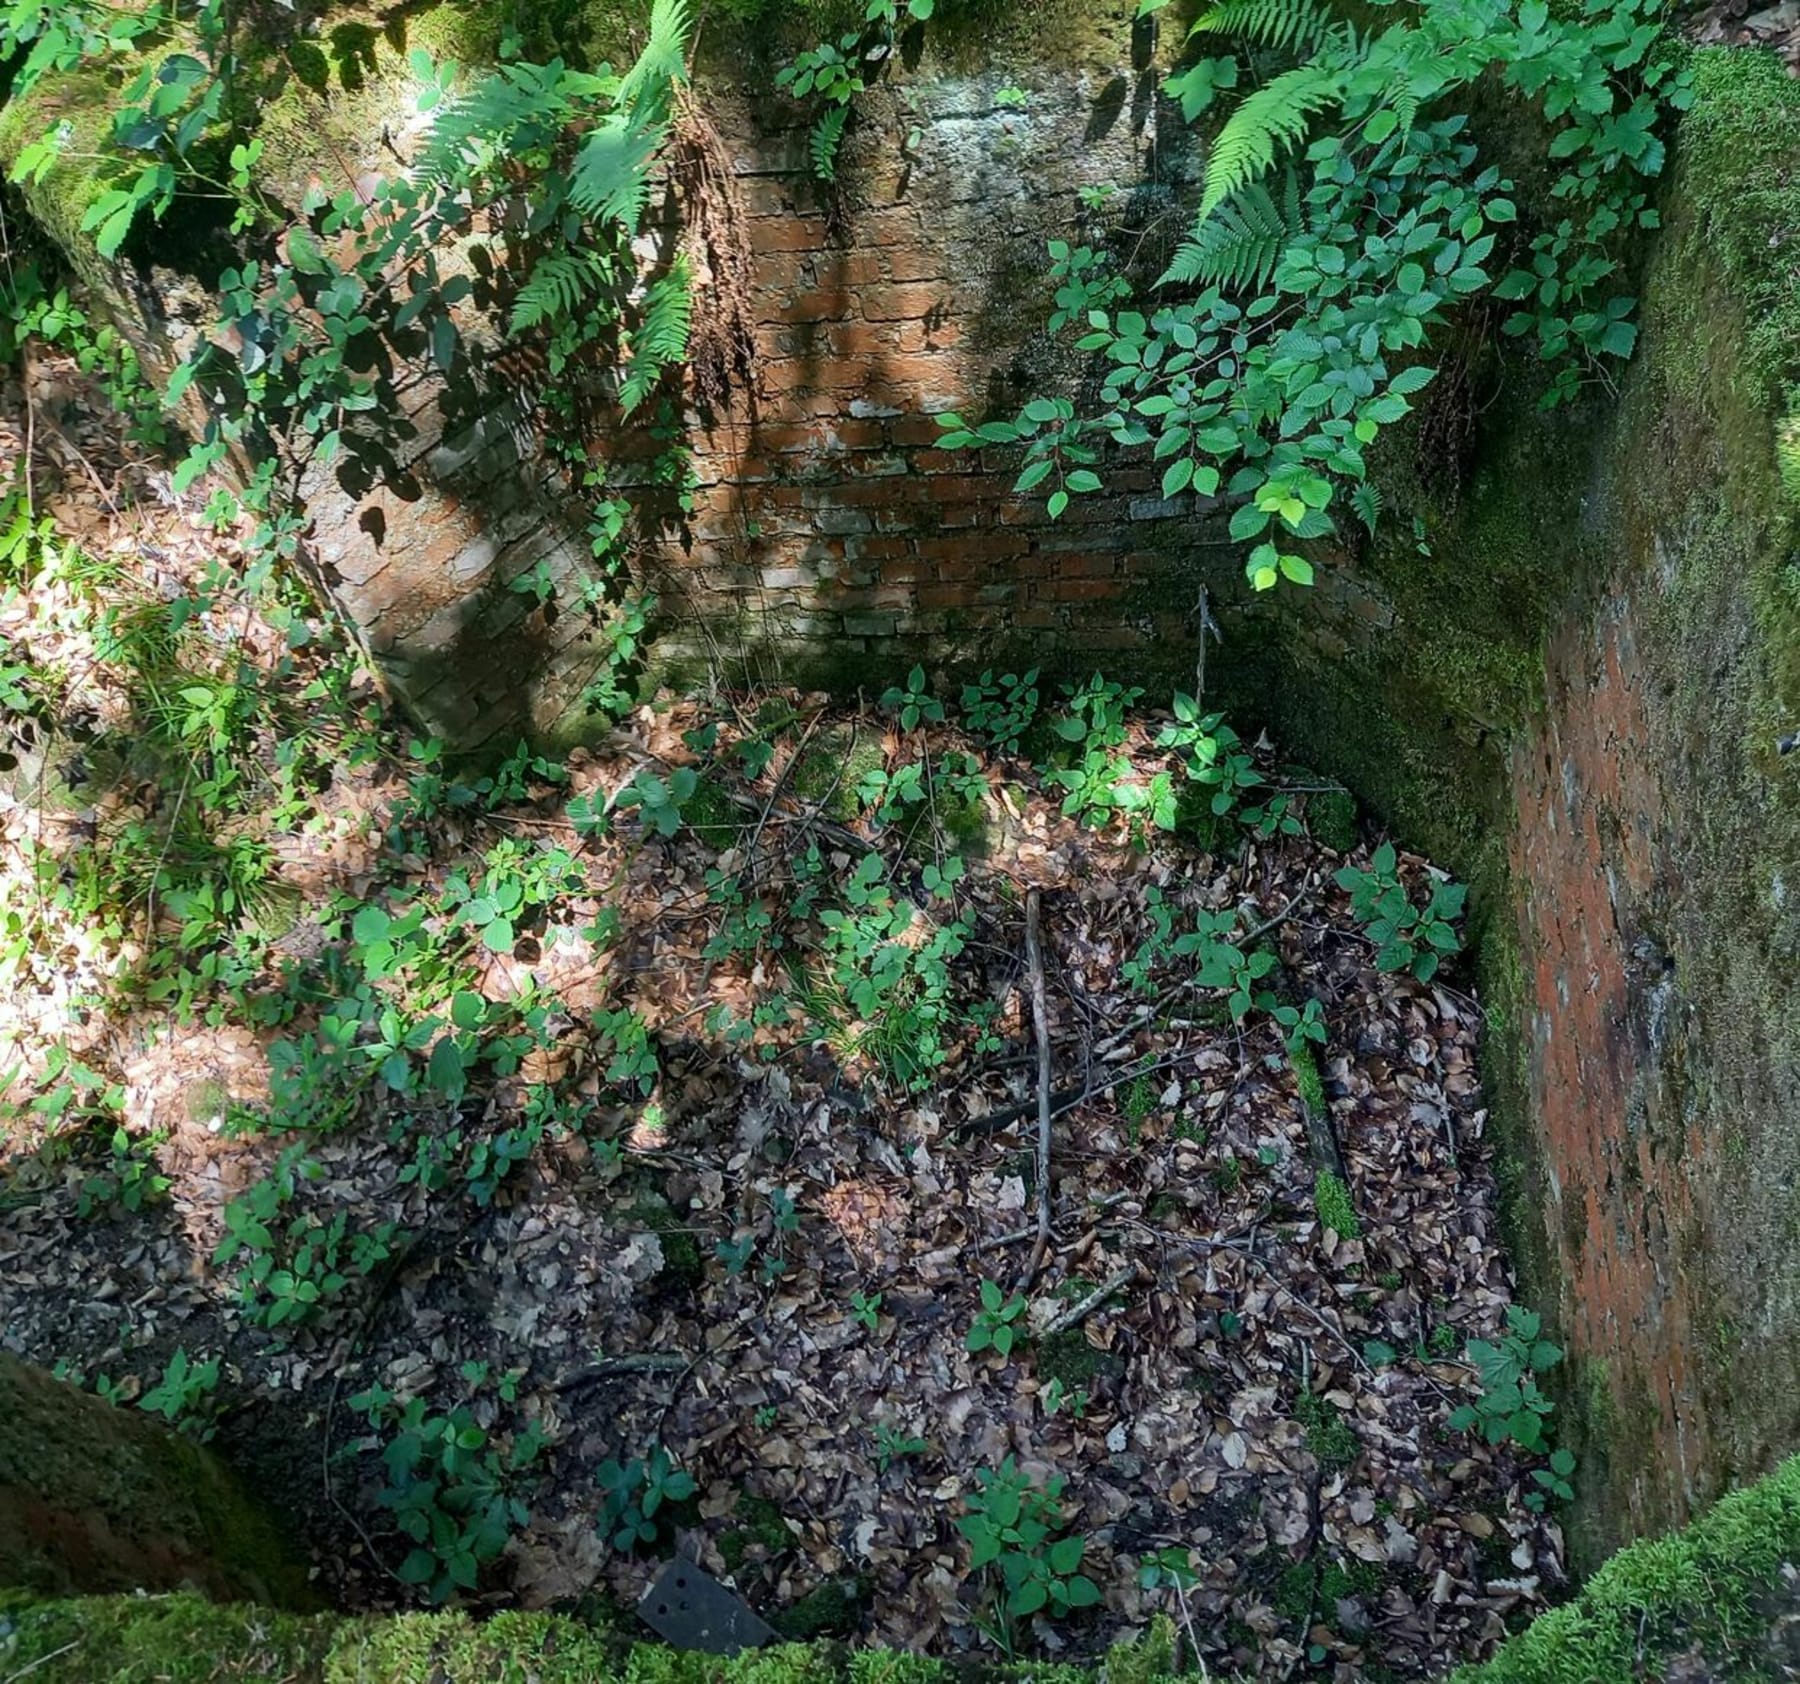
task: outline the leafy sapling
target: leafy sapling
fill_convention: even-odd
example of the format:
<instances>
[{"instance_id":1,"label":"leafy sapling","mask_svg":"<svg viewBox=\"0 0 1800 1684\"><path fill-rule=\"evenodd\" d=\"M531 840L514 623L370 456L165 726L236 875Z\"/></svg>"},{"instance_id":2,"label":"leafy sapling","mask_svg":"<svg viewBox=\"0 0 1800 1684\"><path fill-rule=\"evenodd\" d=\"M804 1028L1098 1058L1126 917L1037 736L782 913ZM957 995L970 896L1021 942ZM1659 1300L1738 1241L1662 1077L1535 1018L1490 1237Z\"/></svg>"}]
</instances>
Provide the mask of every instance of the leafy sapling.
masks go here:
<instances>
[{"instance_id":1,"label":"leafy sapling","mask_svg":"<svg viewBox=\"0 0 1800 1684\"><path fill-rule=\"evenodd\" d=\"M683 808L693 797L698 786L698 774L693 768L676 768L665 780L646 771L640 771L634 780L621 791L613 805L619 810L638 809L647 829L665 838L674 836L682 824Z\"/></svg>"},{"instance_id":2,"label":"leafy sapling","mask_svg":"<svg viewBox=\"0 0 1800 1684\"><path fill-rule=\"evenodd\" d=\"M139 1409L155 1414L199 1442L209 1441L215 1431L212 1393L219 1383L221 1359L216 1355L203 1362L192 1361L184 1348L178 1348L167 1364L161 1377L139 1400Z\"/></svg>"},{"instance_id":3,"label":"leafy sapling","mask_svg":"<svg viewBox=\"0 0 1800 1684\"><path fill-rule=\"evenodd\" d=\"M926 1440L911 1434L889 1422L883 1421L876 1424L877 1472L885 1473L894 1460L924 1454L928 1447Z\"/></svg>"},{"instance_id":4,"label":"leafy sapling","mask_svg":"<svg viewBox=\"0 0 1800 1684\"><path fill-rule=\"evenodd\" d=\"M998 1469L981 1469L977 1474L977 1489L965 1497L966 1512L956 1524L971 1545L969 1572L987 1571L998 1580L992 1596L996 1618L981 1628L1011 1654L1013 1620L1043 1612L1058 1619L1102 1601L1099 1588L1081 1569L1087 1541L1077 1534L1066 1534L1062 1495L1066 1483L1059 1475L1038 1488L1009 1455Z\"/></svg>"},{"instance_id":5,"label":"leafy sapling","mask_svg":"<svg viewBox=\"0 0 1800 1684\"><path fill-rule=\"evenodd\" d=\"M1462 942L1451 924L1463 911L1467 886L1434 877L1430 897L1423 908L1415 903L1398 875L1396 850L1390 841L1375 850L1366 869L1345 865L1334 876L1339 886L1350 893L1352 909L1377 949L1376 967L1383 972L1409 971L1418 981L1429 981L1435 974L1444 956L1459 951Z\"/></svg>"},{"instance_id":6,"label":"leafy sapling","mask_svg":"<svg viewBox=\"0 0 1800 1684\"><path fill-rule=\"evenodd\" d=\"M1037 684L1039 669L1033 667L1021 675L1009 672L996 678L992 669L985 670L976 683L964 685L961 695L961 708L971 731L984 738L996 748L1004 750L1015 748L1036 717L1039 698Z\"/></svg>"},{"instance_id":7,"label":"leafy sapling","mask_svg":"<svg viewBox=\"0 0 1800 1684\"><path fill-rule=\"evenodd\" d=\"M656 1445L647 1458L634 1458L622 1464L615 1460L604 1461L595 1476L603 1497L598 1529L619 1552L628 1553L656 1541L666 1505L682 1502L694 1495L698 1486L690 1474L676 1467L665 1447Z\"/></svg>"},{"instance_id":8,"label":"leafy sapling","mask_svg":"<svg viewBox=\"0 0 1800 1684\"><path fill-rule=\"evenodd\" d=\"M854 1319L868 1331L872 1333L877 1332L883 1294L866 1295L860 1291L853 1294L851 1300L851 1312Z\"/></svg>"},{"instance_id":9,"label":"leafy sapling","mask_svg":"<svg viewBox=\"0 0 1800 1684\"><path fill-rule=\"evenodd\" d=\"M1541 1338L1541 1316L1514 1304L1507 1309L1507 1330L1497 1341L1470 1340L1466 1358L1475 1368L1481 1389L1476 1401L1454 1410L1448 1423L1453 1430L1477 1430L1490 1446L1510 1441L1527 1451L1539 1451L1545 1444L1544 1421L1555 1410L1552 1402L1539 1391L1536 1376L1553 1368L1562 1360L1562 1348Z\"/></svg>"},{"instance_id":10,"label":"leafy sapling","mask_svg":"<svg viewBox=\"0 0 1800 1684\"><path fill-rule=\"evenodd\" d=\"M1009 1356L1017 1339L1016 1323L1024 1314L1027 1301L1020 1295L1006 1296L995 1281L984 1279L981 1283L980 1292L982 1308L977 1312L966 1338L966 1349L973 1354L992 1348L1003 1357Z\"/></svg>"},{"instance_id":11,"label":"leafy sapling","mask_svg":"<svg viewBox=\"0 0 1800 1684\"><path fill-rule=\"evenodd\" d=\"M889 687L881 696L881 705L898 712L902 729L908 731L915 729L921 722L942 723L945 717L943 704L931 696L923 666L915 665L908 675L904 688L897 686Z\"/></svg>"}]
</instances>

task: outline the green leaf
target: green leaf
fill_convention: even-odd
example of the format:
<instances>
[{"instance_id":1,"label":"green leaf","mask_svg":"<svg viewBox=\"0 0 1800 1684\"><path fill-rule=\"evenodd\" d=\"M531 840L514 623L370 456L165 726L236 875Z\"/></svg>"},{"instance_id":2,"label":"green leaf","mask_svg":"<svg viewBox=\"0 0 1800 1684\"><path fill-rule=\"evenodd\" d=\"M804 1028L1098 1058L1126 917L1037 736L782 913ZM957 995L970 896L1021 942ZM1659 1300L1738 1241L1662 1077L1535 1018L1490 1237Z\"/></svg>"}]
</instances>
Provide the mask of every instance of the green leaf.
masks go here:
<instances>
[{"instance_id":1,"label":"green leaf","mask_svg":"<svg viewBox=\"0 0 1800 1684\"><path fill-rule=\"evenodd\" d=\"M478 1030L484 1021L486 1010L485 1000L479 994L465 990L456 992L452 1000L450 1016L453 1024L457 1029L467 1032Z\"/></svg>"},{"instance_id":2,"label":"green leaf","mask_svg":"<svg viewBox=\"0 0 1800 1684\"><path fill-rule=\"evenodd\" d=\"M466 1073L462 1052L453 1036L445 1035L440 1038L434 1047L428 1064L427 1080L434 1089L452 1099L460 1099L466 1088Z\"/></svg>"},{"instance_id":3,"label":"green leaf","mask_svg":"<svg viewBox=\"0 0 1800 1684\"><path fill-rule=\"evenodd\" d=\"M1186 489L1194 478L1195 463L1192 458L1184 457L1172 463L1165 471L1162 482L1162 494L1165 499L1174 497Z\"/></svg>"},{"instance_id":4,"label":"green leaf","mask_svg":"<svg viewBox=\"0 0 1800 1684\"><path fill-rule=\"evenodd\" d=\"M1078 1535L1059 1539L1049 1547L1047 1557L1051 1571L1059 1577L1065 1577L1077 1571L1083 1557L1086 1542Z\"/></svg>"},{"instance_id":5,"label":"green leaf","mask_svg":"<svg viewBox=\"0 0 1800 1684\"><path fill-rule=\"evenodd\" d=\"M351 932L353 940L359 947L369 948L387 937L391 921L383 908L371 905L359 910L353 919Z\"/></svg>"},{"instance_id":6,"label":"green leaf","mask_svg":"<svg viewBox=\"0 0 1800 1684\"><path fill-rule=\"evenodd\" d=\"M1072 1610L1099 1605L1101 1599L1101 1592L1093 1580L1086 1576L1078 1574L1069 1579L1065 1591L1066 1599Z\"/></svg>"}]
</instances>

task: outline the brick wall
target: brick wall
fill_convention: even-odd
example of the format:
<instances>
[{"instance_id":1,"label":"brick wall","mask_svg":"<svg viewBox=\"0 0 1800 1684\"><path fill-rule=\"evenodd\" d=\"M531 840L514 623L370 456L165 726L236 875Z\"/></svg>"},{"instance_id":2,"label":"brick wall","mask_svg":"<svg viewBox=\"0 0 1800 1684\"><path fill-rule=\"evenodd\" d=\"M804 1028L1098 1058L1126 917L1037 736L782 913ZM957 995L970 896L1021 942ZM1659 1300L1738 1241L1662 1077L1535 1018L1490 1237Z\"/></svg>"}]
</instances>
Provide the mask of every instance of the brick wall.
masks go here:
<instances>
[{"instance_id":1,"label":"brick wall","mask_svg":"<svg viewBox=\"0 0 1800 1684\"><path fill-rule=\"evenodd\" d=\"M1117 184L1107 215L1135 227L1169 211L1190 160L1156 90L1160 74L1146 59L1131 67L1129 6L1117 6L1113 67L905 74L861 99L845 142L837 194L813 179L797 107L710 87L705 103L728 152L752 250L757 391L736 391L723 414L687 414L697 485L688 516L668 522L639 559L660 604L651 651L660 667L855 683L920 659L940 664L1001 660L1190 665L1189 592L1171 582L1198 541L1221 536L1190 497L1164 503L1149 465L1123 467L1052 525L1040 494L1014 498L1006 452L942 452L935 416L948 409L1012 404L1073 379L1041 332L1051 306L1046 240L1104 231L1080 190ZM545 465L520 407L424 383L405 397L410 435L379 484L343 486L322 471L307 486L315 552L334 593L398 689L432 728L470 748L521 732L569 738L592 726L578 704L603 647L579 594L591 575L580 504ZM545 609L509 585L547 559L559 594ZM594 456L629 463L643 440L600 433Z\"/></svg>"}]
</instances>

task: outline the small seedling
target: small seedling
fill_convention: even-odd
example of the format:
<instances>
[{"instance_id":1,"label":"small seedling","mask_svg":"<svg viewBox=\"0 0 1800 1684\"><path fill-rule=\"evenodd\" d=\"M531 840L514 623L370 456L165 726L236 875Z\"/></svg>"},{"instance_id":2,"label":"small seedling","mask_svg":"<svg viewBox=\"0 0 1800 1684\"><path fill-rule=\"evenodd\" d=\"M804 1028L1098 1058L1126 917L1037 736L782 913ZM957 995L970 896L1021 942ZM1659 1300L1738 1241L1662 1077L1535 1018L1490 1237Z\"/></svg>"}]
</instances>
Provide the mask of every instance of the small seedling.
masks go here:
<instances>
[{"instance_id":1,"label":"small seedling","mask_svg":"<svg viewBox=\"0 0 1800 1684\"><path fill-rule=\"evenodd\" d=\"M869 1296L857 1291L851 1297L851 1311L853 1318L871 1333L876 1332L883 1296L880 1292Z\"/></svg>"},{"instance_id":2,"label":"small seedling","mask_svg":"<svg viewBox=\"0 0 1800 1684\"><path fill-rule=\"evenodd\" d=\"M1540 1338L1541 1316L1514 1304L1507 1309L1508 1330L1498 1341L1470 1341L1466 1355L1478 1372L1482 1390L1474 1404L1461 1406L1450 1415L1448 1423L1453 1430L1479 1430L1486 1442L1493 1446L1509 1440L1530 1452L1545 1446L1544 1419L1554 1411L1554 1405L1538 1388L1536 1376L1558 1365L1563 1354L1561 1347Z\"/></svg>"},{"instance_id":3,"label":"small seedling","mask_svg":"<svg viewBox=\"0 0 1800 1684\"><path fill-rule=\"evenodd\" d=\"M887 1422L878 1422L876 1428L877 1464L879 1472L885 1473L891 1462L899 1458L923 1454L927 1448L926 1440L911 1435Z\"/></svg>"},{"instance_id":4,"label":"small seedling","mask_svg":"<svg viewBox=\"0 0 1800 1684\"><path fill-rule=\"evenodd\" d=\"M647 1458L635 1458L624 1464L609 1459L597 1470L596 1481L603 1493L599 1529L618 1551L625 1554L656 1540L659 1528L658 1514L666 1503L680 1502L694 1495L698 1487L690 1474L677 1468L664 1447L658 1444Z\"/></svg>"},{"instance_id":5,"label":"small seedling","mask_svg":"<svg viewBox=\"0 0 1800 1684\"><path fill-rule=\"evenodd\" d=\"M992 1348L1003 1357L1009 1356L1017 1339L1015 1324L1026 1310L1026 1300L1016 1293L1008 1299L996 1282L984 1278L980 1290L982 1307L975 1317L966 1339L966 1349L974 1354Z\"/></svg>"},{"instance_id":6,"label":"small seedling","mask_svg":"<svg viewBox=\"0 0 1800 1684\"><path fill-rule=\"evenodd\" d=\"M1574 1499L1574 1491L1570 1479L1576 1467L1576 1456L1566 1448L1559 1448L1551 1455L1548 1469L1533 1470L1532 1480L1540 1489L1527 1493L1524 1499L1526 1506L1536 1512L1542 1512L1551 1496L1566 1502Z\"/></svg>"},{"instance_id":7,"label":"small seedling","mask_svg":"<svg viewBox=\"0 0 1800 1684\"><path fill-rule=\"evenodd\" d=\"M1141 1589L1152 1592L1164 1589L1172 1589L1184 1595L1199 1582L1188 1548L1172 1545L1149 1553L1140 1559L1138 1578Z\"/></svg>"},{"instance_id":8,"label":"small seedling","mask_svg":"<svg viewBox=\"0 0 1800 1684\"><path fill-rule=\"evenodd\" d=\"M139 1409L161 1416L163 1420L201 1442L209 1441L214 1431L210 1395L219 1383L221 1360L216 1355L204 1362L192 1362L184 1349L177 1349L167 1364L159 1381L139 1399Z\"/></svg>"},{"instance_id":9,"label":"small seedling","mask_svg":"<svg viewBox=\"0 0 1800 1684\"><path fill-rule=\"evenodd\" d=\"M967 1511L956 1524L971 1544L970 1573L992 1568L1000 1580L994 1598L998 1619L981 1627L1010 1654L1012 1650L1012 1620L1044 1611L1057 1618L1101 1602L1100 1590L1093 1580L1080 1572L1087 1541L1078 1535L1061 1535L1065 1523L1061 1497L1066 1482L1058 1475L1039 1489L1009 1456L998 1469L982 1469L977 1473L978 1489L965 1497Z\"/></svg>"},{"instance_id":10,"label":"small seedling","mask_svg":"<svg viewBox=\"0 0 1800 1684\"><path fill-rule=\"evenodd\" d=\"M1373 853L1366 871L1346 865L1334 875L1339 886L1350 893L1352 909L1377 949L1376 967L1383 972L1409 971L1418 981L1427 981L1435 974L1444 955L1457 953L1462 943L1451 923L1463 910L1467 887L1442 879L1434 879L1430 899L1422 909L1414 903L1397 874L1397 853L1392 843L1384 843Z\"/></svg>"},{"instance_id":11,"label":"small seedling","mask_svg":"<svg viewBox=\"0 0 1800 1684\"><path fill-rule=\"evenodd\" d=\"M942 723L945 717L943 704L931 697L923 666L915 665L909 673L904 687L890 687L881 696L881 705L898 711L902 730L911 731L923 721Z\"/></svg>"},{"instance_id":12,"label":"small seedling","mask_svg":"<svg viewBox=\"0 0 1800 1684\"><path fill-rule=\"evenodd\" d=\"M1053 1416L1065 1407L1076 1420L1084 1419L1089 1396L1085 1387L1068 1388L1060 1378L1052 1376L1039 1394L1046 1417Z\"/></svg>"}]
</instances>

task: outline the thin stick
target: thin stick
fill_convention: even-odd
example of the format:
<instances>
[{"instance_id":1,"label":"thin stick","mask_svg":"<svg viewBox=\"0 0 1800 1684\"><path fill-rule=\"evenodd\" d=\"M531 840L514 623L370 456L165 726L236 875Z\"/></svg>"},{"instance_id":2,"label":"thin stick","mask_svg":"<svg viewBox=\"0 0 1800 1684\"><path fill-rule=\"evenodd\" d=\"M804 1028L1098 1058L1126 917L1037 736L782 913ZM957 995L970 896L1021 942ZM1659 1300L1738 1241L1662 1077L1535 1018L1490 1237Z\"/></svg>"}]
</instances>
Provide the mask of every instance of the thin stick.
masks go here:
<instances>
[{"instance_id":1,"label":"thin stick","mask_svg":"<svg viewBox=\"0 0 1800 1684\"><path fill-rule=\"evenodd\" d=\"M1062 1311L1044 1326L1041 1337L1046 1337L1069 1330L1134 1278L1138 1267L1134 1264L1116 1271L1105 1283L1073 1305Z\"/></svg>"},{"instance_id":2,"label":"thin stick","mask_svg":"<svg viewBox=\"0 0 1800 1684\"><path fill-rule=\"evenodd\" d=\"M1048 1254L1051 1240L1050 1176L1052 1112L1051 1089L1051 1047L1048 1030L1046 998L1040 932L1041 891L1034 887L1028 891L1026 903L1026 959L1038 1056L1037 1239L1020 1284L1021 1291L1034 1280Z\"/></svg>"},{"instance_id":3,"label":"thin stick","mask_svg":"<svg viewBox=\"0 0 1800 1684\"><path fill-rule=\"evenodd\" d=\"M574 1371L555 1383L557 1391L567 1391L607 1376L646 1372L669 1372L684 1371L692 1365L693 1358L673 1353L637 1353L602 1360Z\"/></svg>"},{"instance_id":4,"label":"thin stick","mask_svg":"<svg viewBox=\"0 0 1800 1684\"><path fill-rule=\"evenodd\" d=\"M76 1639L51 1652L37 1658L19 1670L8 1675L5 1684L17 1684L17 1681L25 1678L31 1673L79 1647L80 1639Z\"/></svg>"}]
</instances>

